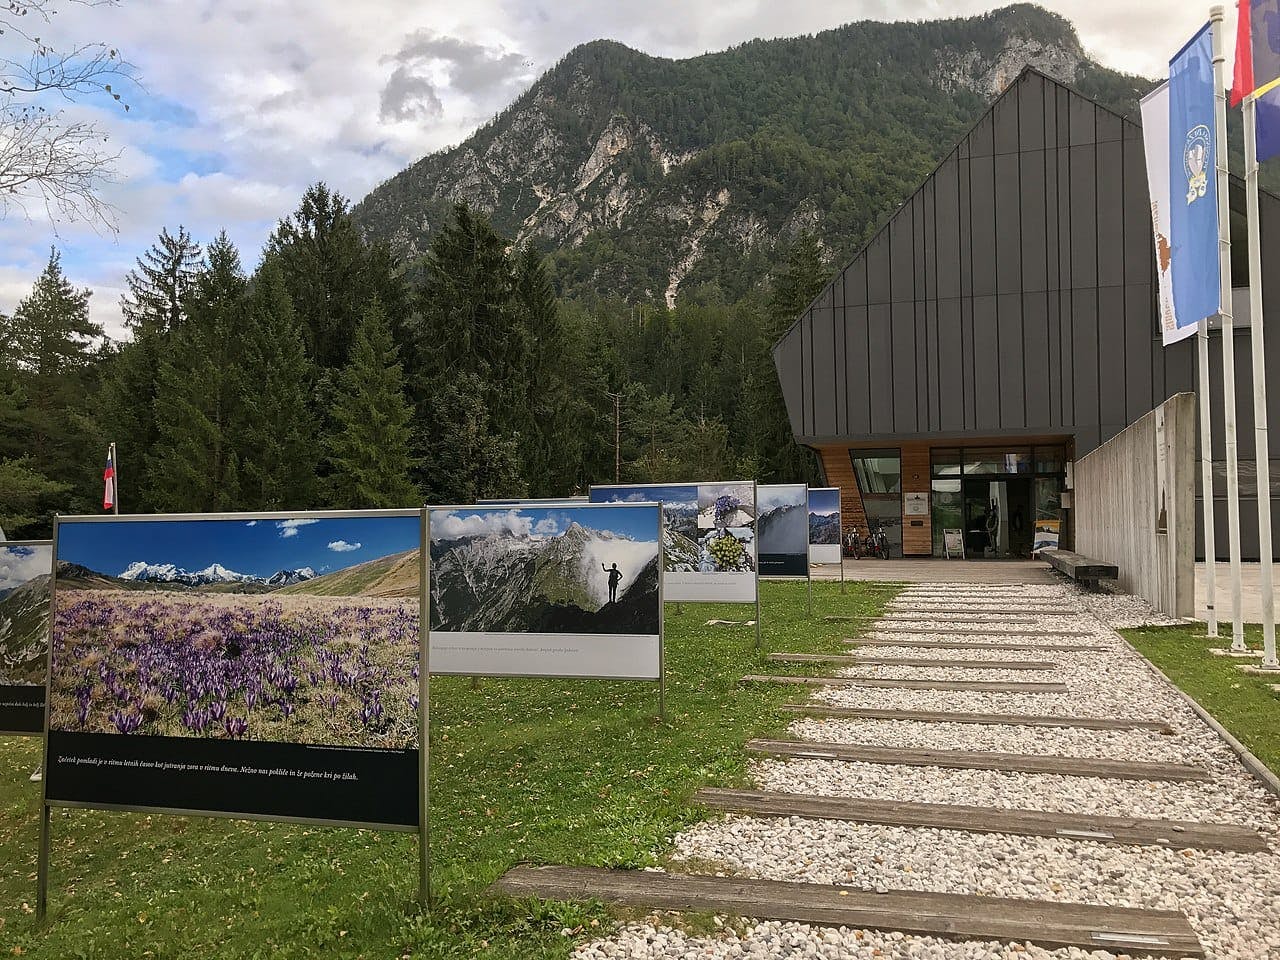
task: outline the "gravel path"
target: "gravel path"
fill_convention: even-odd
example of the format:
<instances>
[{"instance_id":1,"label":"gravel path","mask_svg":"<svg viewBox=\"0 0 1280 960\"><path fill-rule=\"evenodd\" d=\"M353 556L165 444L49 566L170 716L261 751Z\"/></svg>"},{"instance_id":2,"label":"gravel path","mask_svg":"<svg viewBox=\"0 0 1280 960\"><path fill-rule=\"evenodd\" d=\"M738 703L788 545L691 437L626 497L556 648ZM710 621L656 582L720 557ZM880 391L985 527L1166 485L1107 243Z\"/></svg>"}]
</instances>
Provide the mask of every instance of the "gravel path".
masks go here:
<instances>
[{"instance_id":1,"label":"gravel path","mask_svg":"<svg viewBox=\"0 0 1280 960\"><path fill-rule=\"evenodd\" d=\"M699 823L676 836L671 868L873 889L906 889L1177 910L1186 915L1212 960L1280 960L1280 802L1249 775L1226 744L1110 628L1165 621L1137 598L1083 592L1065 582L1011 589L936 584L916 585L900 596L896 609L975 605L1009 608L1071 604L1072 616L980 615L901 622L911 633L871 633L876 645L857 648L863 655L928 660L1048 660L1056 669L1042 671L855 665L832 672L847 677L1063 682L1070 692L1055 694L819 687L813 699L831 705L913 710L1159 719L1174 726L1174 735L1143 731L801 717L790 723L789 736L812 741L1197 764L1215 775L1209 783L1138 781L800 759L757 758L750 767L756 788L782 792L1242 824L1260 832L1271 845L1267 852L1251 854L1100 844L1089 841L885 826L803 818L726 817ZM650 918L576 950L579 959L675 957L754 958L915 958L919 960L1007 960L1011 958L1111 960L1107 951L1051 950L1004 943L952 942L891 932L822 928L790 923L730 923L710 935L692 936ZM895 646L895 640L952 640L1020 643L1029 650L936 649ZM1082 637L1006 637L1001 630L1087 630ZM1105 651L1036 651L1037 642L1103 644ZM991 633L956 637L947 630L987 628Z\"/></svg>"}]
</instances>

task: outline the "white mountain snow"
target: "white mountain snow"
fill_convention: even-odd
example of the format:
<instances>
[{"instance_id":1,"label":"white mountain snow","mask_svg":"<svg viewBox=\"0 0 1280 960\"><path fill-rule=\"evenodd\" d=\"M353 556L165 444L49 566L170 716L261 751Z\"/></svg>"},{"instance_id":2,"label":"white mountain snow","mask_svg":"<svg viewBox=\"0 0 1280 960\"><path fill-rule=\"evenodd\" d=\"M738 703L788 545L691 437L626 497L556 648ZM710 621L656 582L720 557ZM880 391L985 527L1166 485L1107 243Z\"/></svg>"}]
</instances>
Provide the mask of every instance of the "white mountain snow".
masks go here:
<instances>
[{"instance_id":1,"label":"white mountain snow","mask_svg":"<svg viewBox=\"0 0 1280 960\"><path fill-rule=\"evenodd\" d=\"M197 586L221 583L259 583L274 587L294 584L313 578L316 574L312 568L306 567L295 570L282 570L266 578L233 571L216 562L198 571L188 571L171 563L154 564L143 561L135 561L119 574L119 578L132 581L182 583L189 586Z\"/></svg>"}]
</instances>

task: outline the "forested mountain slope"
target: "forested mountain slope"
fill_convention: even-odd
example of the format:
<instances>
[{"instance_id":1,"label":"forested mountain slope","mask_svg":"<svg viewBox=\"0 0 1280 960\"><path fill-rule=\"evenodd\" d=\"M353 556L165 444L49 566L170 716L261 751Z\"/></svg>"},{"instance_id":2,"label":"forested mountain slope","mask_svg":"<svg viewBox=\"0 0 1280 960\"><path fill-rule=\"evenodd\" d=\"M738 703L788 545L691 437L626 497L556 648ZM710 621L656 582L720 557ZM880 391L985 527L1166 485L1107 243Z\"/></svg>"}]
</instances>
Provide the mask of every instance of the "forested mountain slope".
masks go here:
<instances>
[{"instance_id":1,"label":"forested mountain slope","mask_svg":"<svg viewBox=\"0 0 1280 960\"><path fill-rule=\"evenodd\" d=\"M654 57L603 39L574 49L499 116L456 148L425 157L371 192L355 209L356 219L372 238L389 240L397 253L410 260L420 257L455 202L462 200L489 214L498 231L552 253L558 289L567 296L607 296L672 302L681 290L713 282L732 301L755 285L798 231L814 230L835 262L851 256L883 217L907 196L1006 84L1028 63L1129 116L1151 82L1105 69L1087 57L1070 22L1033 5L1020 3L979 17L912 23L859 22L811 36L753 42L683 61Z\"/></svg>"}]
</instances>

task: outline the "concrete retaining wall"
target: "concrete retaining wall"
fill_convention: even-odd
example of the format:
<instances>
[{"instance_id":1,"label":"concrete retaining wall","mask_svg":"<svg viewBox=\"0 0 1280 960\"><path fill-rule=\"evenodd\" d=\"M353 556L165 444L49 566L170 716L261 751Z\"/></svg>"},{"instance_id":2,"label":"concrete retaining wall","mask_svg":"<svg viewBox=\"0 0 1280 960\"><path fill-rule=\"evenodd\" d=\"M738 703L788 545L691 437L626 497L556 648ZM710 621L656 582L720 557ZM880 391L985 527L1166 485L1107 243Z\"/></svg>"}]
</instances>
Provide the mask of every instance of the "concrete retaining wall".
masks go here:
<instances>
[{"instance_id":1,"label":"concrete retaining wall","mask_svg":"<svg viewBox=\"0 0 1280 960\"><path fill-rule=\"evenodd\" d=\"M1196 413L1194 393L1178 393L1074 464L1073 515L1075 551L1089 557L1118 565L1121 589L1144 598L1167 615L1190 617L1194 612L1195 487Z\"/></svg>"}]
</instances>

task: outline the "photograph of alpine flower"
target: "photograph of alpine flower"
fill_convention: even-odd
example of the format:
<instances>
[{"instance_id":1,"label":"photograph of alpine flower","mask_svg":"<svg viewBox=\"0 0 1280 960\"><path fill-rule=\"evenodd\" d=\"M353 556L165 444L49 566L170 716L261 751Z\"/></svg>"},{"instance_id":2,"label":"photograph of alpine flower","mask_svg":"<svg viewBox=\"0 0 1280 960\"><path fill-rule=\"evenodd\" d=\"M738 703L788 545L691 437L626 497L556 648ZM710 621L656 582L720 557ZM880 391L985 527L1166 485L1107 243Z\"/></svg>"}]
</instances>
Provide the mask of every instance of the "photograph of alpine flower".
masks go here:
<instances>
[{"instance_id":1,"label":"photograph of alpine flower","mask_svg":"<svg viewBox=\"0 0 1280 960\"><path fill-rule=\"evenodd\" d=\"M759 519L757 524L759 573L764 576L808 577L808 507L807 486L803 484L772 484L757 486L757 506Z\"/></svg>"},{"instance_id":2,"label":"photograph of alpine flower","mask_svg":"<svg viewBox=\"0 0 1280 960\"><path fill-rule=\"evenodd\" d=\"M698 528L704 529L751 526L756 519L755 484L736 482L734 483L704 484L698 485Z\"/></svg>"},{"instance_id":3,"label":"photograph of alpine flower","mask_svg":"<svg viewBox=\"0 0 1280 960\"><path fill-rule=\"evenodd\" d=\"M752 573L755 569L755 531L749 527L717 527L705 532L699 541L698 573Z\"/></svg>"},{"instance_id":4,"label":"photograph of alpine flower","mask_svg":"<svg viewBox=\"0 0 1280 960\"><path fill-rule=\"evenodd\" d=\"M432 632L657 635L660 621L658 578L659 528L657 507L616 507L563 505L555 507L493 507L432 509L430 515L430 628Z\"/></svg>"},{"instance_id":5,"label":"photograph of alpine flower","mask_svg":"<svg viewBox=\"0 0 1280 960\"><path fill-rule=\"evenodd\" d=\"M197 519L63 520L58 527L50 693L50 730L65 732L207 738L350 747L417 748L418 620L420 513L402 515L332 516L301 515L272 519Z\"/></svg>"},{"instance_id":6,"label":"photograph of alpine flower","mask_svg":"<svg viewBox=\"0 0 1280 960\"><path fill-rule=\"evenodd\" d=\"M0 686L44 686L47 657L52 560L52 544L47 542L0 543Z\"/></svg>"}]
</instances>

